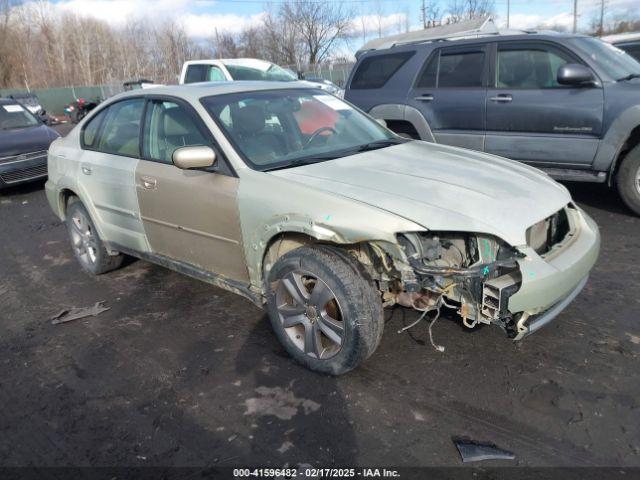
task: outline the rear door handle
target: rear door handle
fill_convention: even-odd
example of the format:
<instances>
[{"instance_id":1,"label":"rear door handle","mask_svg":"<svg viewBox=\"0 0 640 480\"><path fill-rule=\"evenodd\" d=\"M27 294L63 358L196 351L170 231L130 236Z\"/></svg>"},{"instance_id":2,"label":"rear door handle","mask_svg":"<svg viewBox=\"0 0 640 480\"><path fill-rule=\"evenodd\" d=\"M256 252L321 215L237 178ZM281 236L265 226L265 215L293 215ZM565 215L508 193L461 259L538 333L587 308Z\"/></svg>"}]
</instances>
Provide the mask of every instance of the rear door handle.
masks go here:
<instances>
[{"instance_id":1,"label":"rear door handle","mask_svg":"<svg viewBox=\"0 0 640 480\"><path fill-rule=\"evenodd\" d=\"M143 188L150 190L155 189L157 185L157 180L154 178L146 176L144 176L140 178L142 183Z\"/></svg>"},{"instance_id":2,"label":"rear door handle","mask_svg":"<svg viewBox=\"0 0 640 480\"><path fill-rule=\"evenodd\" d=\"M432 101L434 100L434 96L430 94L427 94L415 97L414 96L414 100L421 101Z\"/></svg>"},{"instance_id":3,"label":"rear door handle","mask_svg":"<svg viewBox=\"0 0 640 480\"><path fill-rule=\"evenodd\" d=\"M499 94L499 95L492 97L490 97L490 100L494 102L503 102L508 103L506 102L511 102L513 99L512 95L508 94Z\"/></svg>"},{"instance_id":4,"label":"rear door handle","mask_svg":"<svg viewBox=\"0 0 640 480\"><path fill-rule=\"evenodd\" d=\"M85 165L81 165L81 169L83 174L87 175L91 175L92 174L92 170L89 166Z\"/></svg>"}]
</instances>

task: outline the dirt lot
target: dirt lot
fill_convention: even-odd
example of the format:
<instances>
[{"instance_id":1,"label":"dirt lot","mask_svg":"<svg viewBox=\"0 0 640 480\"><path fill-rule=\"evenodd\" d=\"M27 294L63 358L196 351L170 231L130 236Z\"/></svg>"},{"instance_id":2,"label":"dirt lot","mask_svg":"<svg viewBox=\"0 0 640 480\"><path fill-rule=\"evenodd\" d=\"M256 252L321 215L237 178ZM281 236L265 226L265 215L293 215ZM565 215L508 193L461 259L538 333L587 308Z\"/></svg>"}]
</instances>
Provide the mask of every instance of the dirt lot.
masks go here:
<instances>
[{"instance_id":1,"label":"dirt lot","mask_svg":"<svg viewBox=\"0 0 640 480\"><path fill-rule=\"evenodd\" d=\"M275 340L264 312L240 297L141 261L129 261L124 268L94 279L81 271L73 258L64 226L52 216L40 183L0 192L0 465L178 465L182 466L315 464L322 465L461 465L451 436L463 436L492 441L518 455L509 465L575 465L640 466L640 296L640 218L633 217L607 188L591 185L570 185L574 197L600 224L603 240L601 257L583 294L552 324L518 345L508 340L499 329L487 327L471 332L449 318L435 325L435 341L447 347L443 354L430 347L424 324L401 336L395 332L416 315L398 309L390 311L382 346L360 369L338 379L314 374L294 364ZM103 300L111 309L98 317L53 326L48 319L63 308L92 305Z\"/></svg>"}]
</instances>

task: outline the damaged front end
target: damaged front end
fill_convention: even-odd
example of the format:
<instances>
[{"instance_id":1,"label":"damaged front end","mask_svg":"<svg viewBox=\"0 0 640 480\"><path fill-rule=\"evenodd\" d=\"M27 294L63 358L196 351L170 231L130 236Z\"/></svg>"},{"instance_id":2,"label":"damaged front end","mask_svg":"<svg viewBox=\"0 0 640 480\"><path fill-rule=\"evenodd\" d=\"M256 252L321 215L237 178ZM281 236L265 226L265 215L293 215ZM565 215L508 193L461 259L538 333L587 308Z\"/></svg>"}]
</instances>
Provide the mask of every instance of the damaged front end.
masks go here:
<instances>
[{"instance_id":1,"label":"damaged front end","mask_svg":"<svg viewBox=\"0 0 640 480\"><path fill-rule=\"evenodd\" d=\"M453 232L413 232L398 234L398 241L414 274L414 278L405 278L402 291L395 294L395 302L422 311L434 310L445 306L456 310L466 327L472 328L481 323L498 325L511 336L515 336L515 321L508 308L509 297L519 290L521 283L521 275L517 261L523 254L494 236L481 234Z\"/></svg>"}]
</instances>

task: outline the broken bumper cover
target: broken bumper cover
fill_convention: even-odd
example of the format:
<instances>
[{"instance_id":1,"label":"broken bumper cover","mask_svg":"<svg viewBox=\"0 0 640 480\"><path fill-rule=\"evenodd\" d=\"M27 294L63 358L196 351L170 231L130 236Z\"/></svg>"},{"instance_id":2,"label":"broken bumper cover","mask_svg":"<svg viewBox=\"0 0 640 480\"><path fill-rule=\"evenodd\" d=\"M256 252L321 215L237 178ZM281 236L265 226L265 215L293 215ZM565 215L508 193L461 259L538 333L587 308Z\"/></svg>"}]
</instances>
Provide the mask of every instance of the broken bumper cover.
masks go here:
<instances>
[{"instance_id":1,"label":"broken bumper cover","mask_svg":"<svg viewBox=\"0 0 640 480\"><path fill-rule=\"evenodd\" d=\"M580 282L568 296L543 313L533 316L529 316L526 314L517 322L517 334L514 340L519 340L533 333L552 321L575 299L582 290L588 281L588 277L584 277Z\"/></svg>"},{"instance_id":2,"label":"broken bumper cover","mask_svg":"<svg viewBox=\"0 0 640 480\"><path fill-rule=\"evenodd\" d=\"M579 293L587 282L587 278L597 259L600 247L600 235L596 223L582 211L574 210L573 219L577 228L574 238L558 252L547 258L542 258L529 248L520 249L527 256L518 261L522 276L522 284L518 292L509 299L509 311L515 314L523 313L518 322L517 340L522 338L548 323L560 313Z\"/></svg>"}]
</instances>

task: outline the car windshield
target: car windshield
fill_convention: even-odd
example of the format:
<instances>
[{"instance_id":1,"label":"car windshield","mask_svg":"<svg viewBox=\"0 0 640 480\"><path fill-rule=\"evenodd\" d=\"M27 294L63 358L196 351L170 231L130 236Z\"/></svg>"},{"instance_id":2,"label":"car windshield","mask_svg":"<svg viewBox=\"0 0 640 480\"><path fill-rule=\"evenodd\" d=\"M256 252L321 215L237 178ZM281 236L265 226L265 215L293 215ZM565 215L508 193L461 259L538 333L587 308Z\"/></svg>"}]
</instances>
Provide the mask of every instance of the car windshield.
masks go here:
<instances>
[{"instance_id":1,"label":"car windshield","mask_svg":"<svg viewBox=\"0 0 640 480\"><path fill-rule=\"evenodd\" d=\"M282 89L211 96L203 99L203 103L209 112L251 167L263 171L328 160L364 151L387 146L404 141L376 122L340 99L316 89Z\"/></svg>"},{"instance_id":2,"label":"car windshield","mask_svg":"<svg viewBox=\"0 0 640 480\"><path fill-rule=\"evenodd\" d=\"M21 105L16 103L14 104L0 104L0 129L6 130L10 129L23 128L39 125L39 121L25 108Z\"/></svg>"},{"instance_id":3,"label":"car windshield","mask_svg":"<svg viewBox=\"0 0 640 480\"><path fill-rule=\"evenodd\" d=\"M291 73L275 64L269 64L265 62L263 68L262 64L256 64L255 66L249 65L232 64L228 63L224 64L233 80L246 80L269 81L293 81L298 79Z\"/></svg>"},{"instance_id":4,"label":"car windshield","mask_svg":"<svg viewBox=\"0 0 640 480\"><path fill-rule=\"evenodd\" d=\"M592 37L581 37L568 40L579 48L593 60L602 70L606 72L613 78L617 80L625 79L636 74L640 74L640 64L632 57L622 50L608 43Z\"/></svg>"}]
</instances>

